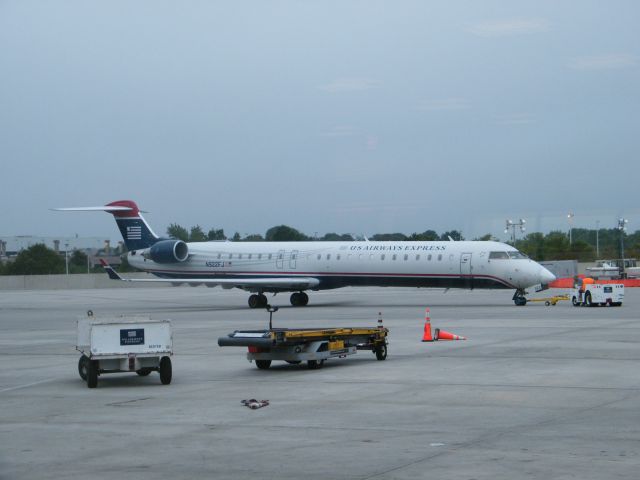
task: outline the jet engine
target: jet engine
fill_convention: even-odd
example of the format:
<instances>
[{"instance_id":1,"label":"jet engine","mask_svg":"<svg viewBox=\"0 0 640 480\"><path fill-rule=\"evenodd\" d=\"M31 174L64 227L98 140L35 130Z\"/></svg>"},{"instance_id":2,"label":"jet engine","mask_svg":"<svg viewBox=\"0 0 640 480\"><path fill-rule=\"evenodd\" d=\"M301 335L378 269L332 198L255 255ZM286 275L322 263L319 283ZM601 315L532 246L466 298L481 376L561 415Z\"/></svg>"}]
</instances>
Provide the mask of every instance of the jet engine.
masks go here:
<instances>
[{"instance_id":1,"label":"jet engine","mask_svg":"<svg viewBox=\"0 0 640 480\"><path fill-rule=\"evenodd\" d=\"M156 243L150 247L146 256L154 262L163 264L168 263L173 263L184 262L188 257L188 246L184 241L178 240L163 240Z\"/></svg>"}]
</instances>

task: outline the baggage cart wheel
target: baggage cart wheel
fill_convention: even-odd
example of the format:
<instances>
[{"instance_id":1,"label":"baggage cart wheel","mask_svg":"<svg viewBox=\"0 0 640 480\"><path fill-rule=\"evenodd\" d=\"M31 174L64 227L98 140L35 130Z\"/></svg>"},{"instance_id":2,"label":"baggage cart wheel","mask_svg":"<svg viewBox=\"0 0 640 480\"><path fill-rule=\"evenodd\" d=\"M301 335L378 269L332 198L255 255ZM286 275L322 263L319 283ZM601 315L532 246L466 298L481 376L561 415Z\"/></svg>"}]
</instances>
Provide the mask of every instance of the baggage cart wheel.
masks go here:
<instances>
[{"instance_id":1,"label":"baggage cart wheel","mask_svg":"<svg viewBox=\"0 0 640 480\"><path fill-rule=\"evenodd\" d=\"M83 381L87 381L87 373L89 360L88 357L83 354L80 358L78 364L78 371L80 376Z\"/></svg>"},{"instance_id":2,"label":"baggage cart wheel","mask_svg":"<svg viewBox=\"0 0 640 480\"><path fill-rule=\"evenodd\" d=\"M375 350L375 353L377 360L382 361L386 359L387 355L387 345L385 344L381 344L383 345L379 345Z\"/></svg>"},{"instance_id":3,"label":"baggage cart wheel","mask_svg":"<svg viewBox=\"0 0 640 480\"><path fill-rule=\"evenodd\" d=\"M152 369L147 367L144 367L140 369L135 372L140 376L148 376L152 371Z\"/></svg>"},{"instance_id":4,"label":"baggage cart wheel","mask_svg":"<svg viewBox=\"0 0 640 480\"><path fill-rule=\"evenodd\" d=\"M255 360L256 365L258 369L267 369L269 368L271 364L271 360Z\"/></svg>"},{"instance_id":5,"label":"baggage cart wheel","mask_svg":"<svg viewBox=\"0 0 640 480\"><path fill-rule=\"evenodd\" d=\"M575 296L573 296L572 299L572 305L576 307L580 305L580 304Z\"/></svg>"},{"instance_id":6,"label":"baggage cart wheel","mask_svg":"<svg viewBox=\"0 0 640 480\"><path fill-rule=\"evenodd\" d=\"M161 358L160 362L159 371L161 383L164 385L170 384L172 379L172 366L170 358L165 356Z\"/></svg>"},{"instance_id":7,"label":"baggage cart wheel","mask_svg":"<svg viewBox=\"0 0 640 480\"><path fill-rule=\"evenodd\" d=\"M318 369L322 368L323 364L324 364L324 360L308 360L307 363L307 367L310 369Z\"/></svg>"},{"instance_id":8,"label":"baggage cart wheel","mask_svg":"<svg viewBox=\"0 0 640 480\"><path fill-rule=\"evenodd\" d=\"M94 360L88 360L87 377L87 384L88 388L96 388L98 381L98 375L99 365L98 361Z\"/></svg>"},{"instance_id":9,"label":"baggage cart wheel","mask_svg":"<svg viewBox=\"0 0 640 480\"><path fill-rule=\"evenodd\" d=\"M294 365L300 364L302 362L298 360L286 360L286 363Z\"/></svg>"}]
</instances>

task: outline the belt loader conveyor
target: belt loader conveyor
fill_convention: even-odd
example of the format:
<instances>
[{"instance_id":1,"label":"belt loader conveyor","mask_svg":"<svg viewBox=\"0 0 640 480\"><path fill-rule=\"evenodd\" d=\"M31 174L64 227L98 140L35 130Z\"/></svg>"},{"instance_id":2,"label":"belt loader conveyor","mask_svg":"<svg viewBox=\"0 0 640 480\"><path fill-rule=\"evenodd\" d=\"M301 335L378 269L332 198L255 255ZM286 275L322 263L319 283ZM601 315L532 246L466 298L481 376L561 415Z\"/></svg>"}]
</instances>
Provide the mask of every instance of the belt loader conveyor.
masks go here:
<instances>
[{"instance_id":1,"label":"belt loader conveyor","mask_svg":"<svg viewBox=\"0 0 640 480\"><path fill-rule=\"evenodd\" d=\"M241 331L237 330L227 336L218 338L218 346L248 346L247 358L250 362L255 360L258 369L268 369L274 359L296 364L306 361L309 369L321 368L325 360L336 357L341 358L354 354L359 350L369 350L373 352L378 360L385 360L387 355L387 341L388 329L379 326L371 328L362 327L340 328L304 329L285 329L271 328L267 330L251 330Z\"/></svg>"}]
</instances>

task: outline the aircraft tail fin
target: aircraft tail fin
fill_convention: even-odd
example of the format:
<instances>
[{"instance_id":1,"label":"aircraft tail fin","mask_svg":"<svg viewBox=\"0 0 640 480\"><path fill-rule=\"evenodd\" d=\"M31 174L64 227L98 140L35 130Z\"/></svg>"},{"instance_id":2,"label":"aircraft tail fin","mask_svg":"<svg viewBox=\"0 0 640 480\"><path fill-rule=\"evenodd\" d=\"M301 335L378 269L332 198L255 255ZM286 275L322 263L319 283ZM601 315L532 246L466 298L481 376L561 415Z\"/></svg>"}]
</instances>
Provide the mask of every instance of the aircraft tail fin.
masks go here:
<instances>
[{"instance_id":1,"label":"aircraft tail fin","mask_svg":"<svg viewBox=\"0 0 640 480\"><path fill-rule=\"evenodd\" d=\"M129 251L144 249L149 247L158 241L159 237L155 234L142 215L136 203L130 200L122 200L112 202L104 206L92 207L82 207L60 208L52 209L58 211L104 211L113 215L118 226L126 246Z\"/></svg>"}]
</instances>

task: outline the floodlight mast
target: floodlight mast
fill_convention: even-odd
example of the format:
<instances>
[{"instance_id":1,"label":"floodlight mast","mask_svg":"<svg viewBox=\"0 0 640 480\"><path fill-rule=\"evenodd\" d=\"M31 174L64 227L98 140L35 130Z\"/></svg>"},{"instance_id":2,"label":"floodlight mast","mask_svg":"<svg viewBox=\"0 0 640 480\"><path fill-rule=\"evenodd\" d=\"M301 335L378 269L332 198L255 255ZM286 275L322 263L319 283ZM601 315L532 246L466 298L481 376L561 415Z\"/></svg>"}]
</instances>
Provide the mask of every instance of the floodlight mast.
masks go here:
<instances>
[{"instance_id":1,"label":"floodlight mast","mask_svg":"<svg viewBox=\"0 0 640 480\"><path fill-rule=\"evenodd\" d=\"M572 226L574 215L574 213L570 212L567 215L567 217L569 225L569 240L570 246L572 243Z\"/></svg>"},{"instance_id":2,"label":"floodlight mast","mask_svg":"<svg viewBox=\"0 0 640 480\"><path fill-rule=\"evenodd\" d=\"M510 228L511 230L512 243L515 247L516 239L516 227L520 227L520 231L523 233L525 232L526 228L525 229L526 220L521 218L515 222L510 219L506 219L506 225L504 233L509 233Z\"/></svg>"},{"instance_id":3,"label":"floodlight mast","mask_svg":"<svg viewBox=\"0 0 640 480\"><path fill-rule=\"evenodd\" d=\"M617 228L619 229L620 233L620 239L621 265L621 274L624 278L625 265L624 252L624 245L623 243L624 235L628 221L629 220L622 218L618 218L618 224Z\"/></svg>"}]
</instances>

